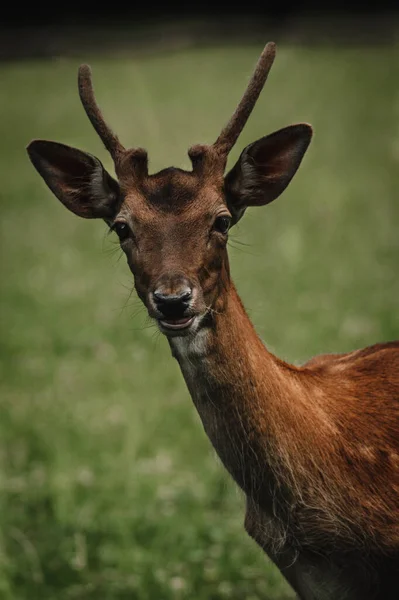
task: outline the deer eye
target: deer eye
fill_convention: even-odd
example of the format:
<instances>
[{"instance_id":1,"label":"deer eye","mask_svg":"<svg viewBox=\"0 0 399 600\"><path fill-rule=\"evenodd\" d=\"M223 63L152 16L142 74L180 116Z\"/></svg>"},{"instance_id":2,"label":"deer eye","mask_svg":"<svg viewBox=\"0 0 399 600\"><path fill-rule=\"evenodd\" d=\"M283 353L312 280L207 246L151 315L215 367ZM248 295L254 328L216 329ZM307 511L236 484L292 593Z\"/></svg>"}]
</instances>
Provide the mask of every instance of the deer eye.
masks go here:
<instances>
[{"instance_id":1,"label":"deer eye","mask_svg":"<svg viewBox=\"0 0 399 600\"><path fill-rule=\"evenodd\" d=\"M116 232L118 236L120 241L123 241L129 237L130 233L130 229L127 223L123 222L117 222L112 226L112 230Z\"/></svg>"},{"instance_id":2,"label":"deer eye","mask_svg":"<svg viewBox=\"0 0 399 600\"><path fill-rule=\"evenodd\" d=\"M226 235L230 227L231 222L231 218L228 216L220 216L216 218L213 226L214 230L218 231L218 232Z\"/></svg>"}]
</instances>

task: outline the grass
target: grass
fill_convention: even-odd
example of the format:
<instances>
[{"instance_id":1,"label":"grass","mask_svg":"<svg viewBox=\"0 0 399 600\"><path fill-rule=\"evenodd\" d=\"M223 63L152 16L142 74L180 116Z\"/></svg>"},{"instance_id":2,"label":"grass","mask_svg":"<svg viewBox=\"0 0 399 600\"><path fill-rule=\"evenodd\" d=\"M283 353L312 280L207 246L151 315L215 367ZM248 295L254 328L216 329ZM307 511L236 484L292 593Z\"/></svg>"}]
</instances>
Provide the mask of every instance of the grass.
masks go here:
<instances>
[{"instance_id":1,"label":"grass","mask_svg":"<svg viewBox=\"0 0 399 600\"><path fill-rule=\"evenodd\" d=\"M276 570L243 531L243 499L218 462L203 431L180 374L164 340L150 324L131 290L132 280L112 238L106 236L104 224L77 219L52 197L29 163L24 148L33 137L55 139L96 153L111 171L111 165L78 102L75 59L1 64L0 108L3 116L0 140L1 263L0 538L0 597L5 600L174 599L288 600L294 597ZM267 208L251 210L232 234L230 254L234 279L260 334L278 355L296 364L319 352L343 351L398 337L399 157L397 46L304 48L282 43L266 88L231 159L232 164L245 144L293 121L310 121L317 133L300 170L283 197ZM93 65L97 95L107 117L126 144L148 147L153 171L172 164L188 168L187 147L193 143L213 141L238 100L260 47L236 47L194 50L149 57L81 57Z\"/></svg>"}]
</instances>

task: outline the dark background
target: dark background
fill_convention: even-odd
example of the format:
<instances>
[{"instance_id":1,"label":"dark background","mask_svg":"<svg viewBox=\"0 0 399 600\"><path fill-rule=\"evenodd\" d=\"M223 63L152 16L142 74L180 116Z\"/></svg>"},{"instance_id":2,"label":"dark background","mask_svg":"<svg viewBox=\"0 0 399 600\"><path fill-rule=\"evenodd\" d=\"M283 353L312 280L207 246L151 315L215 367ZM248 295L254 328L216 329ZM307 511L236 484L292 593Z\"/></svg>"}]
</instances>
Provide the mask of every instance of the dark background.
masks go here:
<instances>
[{"instance_id":1,"label":"dark background","mask_svg":"<svg viewBox=\"0 0 399 600\"><path fill-rule=\"evenodd\" d=\"M338 38L345 44L356 44L360 42L384 43L389 42L394 34L395 13L392 2L385 0L371 4L353 2L287 2L249 3L153 3L87 3L67 2L54 4L28 3L22 6L18 3L10 3L3 9L0 26L0 59L9 59L74 54L85 48L96 48L103 51L128 44L143 48L147 53L165 44L179 48L186 43L189 36L191 45L209 43L221 44L235 39L255 41L264 39L264 30L287 33L294 30L296 38L307 44L329 43Z\"/></svg>"}]
</instances>

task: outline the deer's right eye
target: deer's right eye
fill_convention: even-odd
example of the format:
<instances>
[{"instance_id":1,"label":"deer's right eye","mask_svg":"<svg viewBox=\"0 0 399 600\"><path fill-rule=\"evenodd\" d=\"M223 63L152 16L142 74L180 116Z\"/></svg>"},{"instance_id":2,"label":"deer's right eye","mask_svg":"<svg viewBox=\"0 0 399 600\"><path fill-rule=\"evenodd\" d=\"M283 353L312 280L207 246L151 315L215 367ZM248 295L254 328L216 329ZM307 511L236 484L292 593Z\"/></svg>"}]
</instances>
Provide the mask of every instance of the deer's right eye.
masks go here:
<instances>
[{"instance_id":1,"label":"deer's right eye","mask_svg":"<svg viewBox=\"0 0 399 600\"><path fill-rule=\"evenodd\" d=\"M116 222L112 227L112 228L117 234L121 242L128 238L130 234L130 229L127 223L123 222Z\"/></svg>"}]
</instances>

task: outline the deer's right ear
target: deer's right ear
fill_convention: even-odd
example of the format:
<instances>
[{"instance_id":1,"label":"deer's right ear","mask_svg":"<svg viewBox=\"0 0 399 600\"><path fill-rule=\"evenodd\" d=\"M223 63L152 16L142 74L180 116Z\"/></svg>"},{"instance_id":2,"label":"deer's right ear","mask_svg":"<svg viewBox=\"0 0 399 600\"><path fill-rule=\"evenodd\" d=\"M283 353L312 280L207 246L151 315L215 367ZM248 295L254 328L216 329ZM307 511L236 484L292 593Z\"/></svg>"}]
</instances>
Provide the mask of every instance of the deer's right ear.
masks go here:
<instances>
[{"instance_id":1,"label":"deer's right ear","mask_svg":"<svg viewBox=\"0 0 399 600\"><path fill-rule=\"evenodd\" d=\"M95 218L112 219L117 211L121 202L121 197L118 183L107 173L102 164L96 157L69 146L51 141L35 140L28 145L27 150L31 161L50 189L61 202L70 210L77 215L86 218Z\"/></svg>"}]
</instances>

